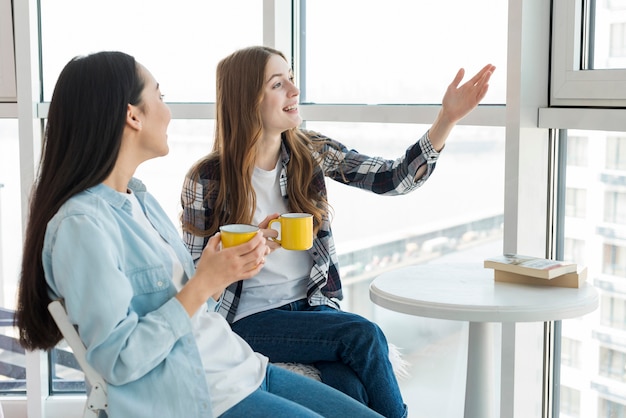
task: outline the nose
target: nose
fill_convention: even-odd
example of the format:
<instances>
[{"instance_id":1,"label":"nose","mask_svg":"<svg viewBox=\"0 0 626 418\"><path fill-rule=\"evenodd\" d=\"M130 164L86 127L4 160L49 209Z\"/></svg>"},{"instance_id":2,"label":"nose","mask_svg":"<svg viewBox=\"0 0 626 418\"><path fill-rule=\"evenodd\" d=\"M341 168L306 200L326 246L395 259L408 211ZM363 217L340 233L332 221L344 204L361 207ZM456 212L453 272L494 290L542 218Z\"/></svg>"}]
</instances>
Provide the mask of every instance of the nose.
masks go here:
<instances>
[{"instance_id":1,"label":"nose","mask_svg":"<svg viewBox=\"0 0 626 418\"><path fill-rule=\"evenodd\" d=\"M300 92L299 88L293 83L291 83L290 96L298 96Z\"/></svg>"}]
</instances>

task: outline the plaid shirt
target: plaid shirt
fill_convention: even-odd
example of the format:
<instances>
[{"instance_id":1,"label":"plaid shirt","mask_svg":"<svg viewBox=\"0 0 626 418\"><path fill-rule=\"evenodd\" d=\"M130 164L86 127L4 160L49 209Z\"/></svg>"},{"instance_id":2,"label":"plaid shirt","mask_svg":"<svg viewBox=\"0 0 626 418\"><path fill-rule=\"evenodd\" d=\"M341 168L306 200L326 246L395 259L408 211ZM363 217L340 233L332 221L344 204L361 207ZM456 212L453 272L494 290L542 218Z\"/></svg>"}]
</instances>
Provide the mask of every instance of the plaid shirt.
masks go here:
<instances>
[{"instance_id":1,"label":"plaid shirt","mask_svg":"<svg viewBox=\"0 0 626 418\"><path fill-rule=\"evenodd\" d=\"M313 157L317 158L321 154L326 155L312 178L312 185L322 196L327 197L325 177L352 186L383 195L399 195L409 193L422 185L432 173L440 153L434 150L426 132L419 141L409 147L402 156L394 160L366 156L354 150L348 150L344 145L320 134L309 131L302 131L313 141L329 141L319 153L314 153ZM311 305L328 305L339 309L338 300L343 299L337 255L328 216L324 216L312 248L308 251L314 261L307 289L307 297ZM199 182L194 181L189 175L185 178L181 195L184 221L193 225L201 230L206 230L214 215L214 205L217 193L215 190L208 196L209 190L218 184L220 173L215 163L206 163L199 167ZM234 320L242 290L242 280L229 286L222 296L219 312L230 322ZM183 231L183 239L194 260L198 260L209 238ZM281 161L280 186L282 196L287 200L287 167L290 157L290 152L283 142L281 149ZM415 180L417 169L426 163L426 171L419 179Z\"/></svg>"}]
</instances>

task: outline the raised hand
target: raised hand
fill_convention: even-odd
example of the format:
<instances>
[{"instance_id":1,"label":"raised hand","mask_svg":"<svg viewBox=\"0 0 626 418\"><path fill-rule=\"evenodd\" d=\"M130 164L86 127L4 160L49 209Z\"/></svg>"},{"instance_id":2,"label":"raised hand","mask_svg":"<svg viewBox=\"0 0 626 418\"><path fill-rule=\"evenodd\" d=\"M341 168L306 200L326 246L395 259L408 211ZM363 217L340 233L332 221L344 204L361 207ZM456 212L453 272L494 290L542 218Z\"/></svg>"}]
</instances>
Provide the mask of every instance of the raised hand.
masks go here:
<instances>
[{"instance_id":1,"label":"raised hand","mask_svg":"<svg viewBox=\"0 0 626 418\"><path fill-rule=\"evenodd\" d=\"M479 71L476 75L466 82L459 86L464 76L465 72L463 68L458 71L454 79L447 89L443 97L441 110L429 131L429 138L435 150L440 151L444 146L447 138L450 132L456 123L472 111L477 106L487 93L491 76L495 70L495 66L488 64Z\"/></svg>"},{"instance_id":2,"label":"raised hand","mask_svg":"<svg viewBox=\"0 0 626 418\"><path fill-rule=\"evenodd\" d=\"M490 77L495 70L495 66L488 64L469 80L459 87L459 85L464 76L465 72L463 68L459 69L454 79L447 89L442 101L442 109L450 123L455 123L472 111L480 102L484 97L488 90Z\"/></svg>"}]
</instances>

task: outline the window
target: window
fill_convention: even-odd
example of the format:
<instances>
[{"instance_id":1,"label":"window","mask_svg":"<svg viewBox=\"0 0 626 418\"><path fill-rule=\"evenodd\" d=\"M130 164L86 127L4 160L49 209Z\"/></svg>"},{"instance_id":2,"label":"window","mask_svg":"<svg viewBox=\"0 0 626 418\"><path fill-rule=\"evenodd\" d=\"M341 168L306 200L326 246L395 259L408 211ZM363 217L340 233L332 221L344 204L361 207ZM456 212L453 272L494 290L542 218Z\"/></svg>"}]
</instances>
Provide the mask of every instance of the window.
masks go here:
<instances>
[{"instance_id":1,"label":"window","mask_svg":"<svg viewBox=\"0 0 626 418\"><path fill-rule=\"evenodd\" d=\"M577 188L569 188L567 192L566 204L565 215L573 217L584 218L586 210L586 190Z\"/></svg>"},{"instance_id":2,"label":"window","mask_svg":"<svg viewBox=\"0 0 626 418\"><path fill-rule=\"evenodd\" d=\"M506 26L507 2L496 0L484 0L469 2L450 0L431 2L407 2L403 0L391 0L369 3L366 7L360 0L317 0L301 2L305 19L301 28L303 69L301 75L302 101L318 103L344 103L393 104L440 103L445 87L451 82L460 67L466 68L466 74L473 74L488 63L496 65L498 74L506 74ZM505 76L492 78L489 94L484 103L505 103ZM489 10L489 13L477 13L478 9Z\"/></svg>"},{"instance_id":3,"label":"window","mask_svg":"<svg viewBox=\"0 0 626 418\"><path fill-rule=\"evenodd\" d=\"M626 21L626 13L622 6L614 7L613 2L589 0L555 0L554 4L553 41L551 106L595 106L624 107L623 91L626 84L626 61L622 55L624 39L622 26ZM623 36L618 38L621 30Z\"/></svg>"},{"instance_id":4,"label":"window","mask_svg":"<svg viewBox=\"0 0 626 418\"><path fill-rule=\"evenodd\" d=\"M607 139L606 150L606 168L610 170L619 170L621 171L626 170L626 137L613 135L609 135Z\"/></svg>"},{"instance_id":5,"label":"window","mask_svg":"<svg viewBox=\"0 0 626 418\"><path fill-rule=\"evenodd\" d=\"M626 418L626 407L620 403L615 402L602 398L599 403L598 412L598 416L602 417L621 418Z\"/></svg>"},{"instance_id":6,"label":"window","mask_svg":"<svg viewBox=\"0 0 626 418\"><path fill-rule=\"evenodd\" d=\"M605 347L600 347L600 364L599 368L601 376L609 377L613 380L622 382L626 382L626 353Z\"/></svg>"},{"instance_id":7,"label":"window","mask_svg":"<svg viewBox=\"0 0 626 418\"><path fill-rule=\"evenodd\" d=\"M577 262L583 265L586 265L585 250L585 241L582 239L568 238L564 238L564 254L563 258L566 260L577 260Z\"/></svg>"},{"instance_id":8,"label":"window","mask_svg":"<svg viewBox=\"0 0 626 418\"><path fill-rule=\"evenodd\" d=\"M15 102L17 94L15 67L15 61L14 48L11 0L0 0L0 102ZM3 114L0 111L0 116Z\"/></svg>"},{"instance_id":9,"label":"window","mask_svg":"<svg viewBox=\"0 0 626 418\"><path fill-rule=\"evenodd\" d=\"M612 23L610 26L610 57L619 58L626 58L626 23L620 22L622 23Z\"/></svg>"},{"instance_id":10,"label":"window","mask_svg":"<svg viewBox=\"0 0 626 418\"><path fill-rule=\"evenodd\" d=\"M263 43L263 2L254 0L237 1L201 2L190 0L171 1L131 2L121 0L86 2L79 0L59 2L43 0L41 4L41 41L44 100L49 101L58 75L63 67L72 57L98 50L118 50L129 53L150 70L159 82L167 102L207 102L215 100L215 69L218 61L236 48Z\"/></svg>"},{"instance_id":11,"label":"window","mask_svg":"<svg viewBox=\"0 0 626 418\"><path fill-rule=\"evenodd\" d=\"M607 191L605 194L605 203L606 201L604 221L615 224L626 224L626 191L622 192L618 191Z\"/></svg>"},{"instance_id":12,"label":"window","mask_svg":"<svg viewBox=\"0 0 626 418\"><path fill-rule=\"evenodd\" d=\"M601 325L609 327L619 330L626 330L626 301L621 297L616 297L609 294L603 294L601 300L601 305L600 309L601 313Z\"/></svg>"},{"instance_id":13,"label":"window","mask_svg":"<svg viewBox=\"0 0 626 418\"><path fill-rule=\"evenodd\" d=\"M573 367L580 367L581 363L580 354L580 342L566 337L563 337L561 343L561 351L562 365Z\"/></svg>"},{"instance_id":14,"label":"window","mask_svg":"<svg viewBox=\"0 0 626 418\"><path fill-rule=\"evenodd\" d=\"M566 206L564 228L565 256L588 268L588 280L597 287L600 293L600 305L598 310L579 319L563 321L561 362L563 369L561 380L561 417L567 417L568 410L563 408L563 402L570 402L567 397L576 389L581 408L578 416L602 418L616 416L626 403L614 395L621 393L625 378L626 352L621 341L626 327L626 251L626 236L622 219L622 194L626 192L626 186L622 180L626 174L624 169L614 169L607 175L605 154L618 137L624 136L618 132L569 130L567 134L568 153L572 138L589 137L588 164L582 176L580 166L568 164L565 172ZM578 341L579 363L572 362L572 341ZM623 167L624 161L617 156L613 156L614 167ZM586 193L586 199L575 198L582 192ZM609 394L611 401L605 399Z\"/></svg>"},{"instance_id":15,"label":"window","mask_svg":"<svg viewBox=\"0 0 626 418\"><path fill-rule=\"evenodd\" d=\"M577 390L565 387L562 387L560 395L560 407L561 413L569 417L576 418L581 417L580 412L580 394Z\"/></svg>"},{"instance_id":16,"label":"window","mask_svg":"<svg viewBox=\"0 0 626 418\"><path fill-rule=\"evenodd\" d=\"M587 166L588 162L588 138L585 136L571 136L568 138L567 151L567 166L579 166L583 167Z\"/></svg>"},{"instance_id":17,"label":"window","mask_svg":"<svg viewBox=\"0 0 626 418\"><path fill-rule=\"evenodd\" d=\"M602 272L607 275L622 276L626 276L626 246L611 244L603 244L603 261Z\"/></svg>"}]
</instances>

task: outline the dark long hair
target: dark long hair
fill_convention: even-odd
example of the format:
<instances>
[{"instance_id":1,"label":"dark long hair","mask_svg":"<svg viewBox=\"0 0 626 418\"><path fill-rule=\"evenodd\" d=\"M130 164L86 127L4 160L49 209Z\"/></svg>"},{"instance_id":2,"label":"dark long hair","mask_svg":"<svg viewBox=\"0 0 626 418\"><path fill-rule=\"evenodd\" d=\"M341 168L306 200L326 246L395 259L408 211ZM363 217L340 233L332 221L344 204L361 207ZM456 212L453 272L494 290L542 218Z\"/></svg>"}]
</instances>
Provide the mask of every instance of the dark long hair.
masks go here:
<instances>
[{"instance_id":1,"label":"dark long hair","mask_svg":"<svg viewBox=\"0 0 626 418\"><path fill-rule=\"evenodd\" d=\"M50 104L38 172L30 199L29 214L23 251L15 324L19 331L20 344L27 349L49 349L54 347L62 337L47 309L50 299L42 265L42 250L47 224L63 204L74 195L101 182L111 173L119 152L129 104L140 105L142 91L145 83L140 74L138 65L133 57L120 52L101 52L74 58L63 69L56 84Z\"/></svg>"}]
</instances>

